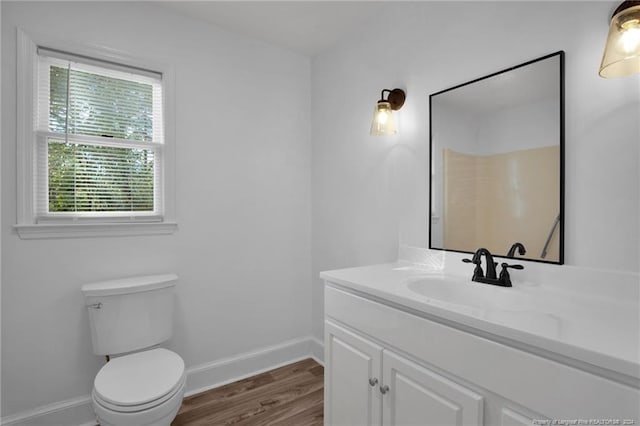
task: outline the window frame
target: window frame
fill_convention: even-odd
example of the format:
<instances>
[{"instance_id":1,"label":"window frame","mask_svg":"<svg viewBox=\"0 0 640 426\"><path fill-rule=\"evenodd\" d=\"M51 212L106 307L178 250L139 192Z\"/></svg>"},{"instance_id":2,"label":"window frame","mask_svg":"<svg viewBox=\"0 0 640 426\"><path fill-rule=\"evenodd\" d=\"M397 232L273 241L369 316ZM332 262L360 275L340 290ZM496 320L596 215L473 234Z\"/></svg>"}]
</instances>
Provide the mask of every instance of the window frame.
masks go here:
<instances>
[{"instance_id":1,"label":"window frame","mask_svg":"<svg viewBox=\"0 0 640 426\"><path fill-rule=\"evenodd\" d=\"M106 47L82 44L53 38L25 31L18 27L17 44L17 222L14 228L21 239L44 238L59 238L170 234L177 229L175 212L175 97L174 71L172 66ZM164 142L161 169L161 175L163 191L163 211L161 216L146 217L142 215L126 217L128 215L94 218L61 217L54 220L38 221L36 177L38 133L35 126L37 102L37 77L36 66L38 58L38 47L66 52L81 57L85 57L122 66L154 71L162 74L164 118Z\"/></svg>"}]
</instances>

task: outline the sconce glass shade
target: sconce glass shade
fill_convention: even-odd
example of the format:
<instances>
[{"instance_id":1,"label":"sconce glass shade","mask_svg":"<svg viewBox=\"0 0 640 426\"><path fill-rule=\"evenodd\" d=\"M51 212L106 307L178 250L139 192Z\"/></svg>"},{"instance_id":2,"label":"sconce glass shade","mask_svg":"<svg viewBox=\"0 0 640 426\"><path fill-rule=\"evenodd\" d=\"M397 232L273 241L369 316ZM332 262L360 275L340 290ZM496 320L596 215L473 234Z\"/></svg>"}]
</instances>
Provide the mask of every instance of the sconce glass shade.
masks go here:
<instances>
[{"instance_id":1,"label":"sconce glass shade","mask_svg":"<svg viewBox=\"0 0 640 426\"><path fill-rule=\"evenodd\" d=\"M372 125L371 126L370 134L377 136L392 135L397 133L397 129L390 102L379 101L374 109Z\"/></svg>"},{"instance_id":2,"label":"sconce glass shade","mask_svg":"<svg viewBox=\"0 0 640 426\"><path fill-rule=\"evenodd\" d=\"M628 1L622 3L612 18L607 41L602 61L599 72L599 75L604 78L621 77L631 75L635 73L640 73L640 2L634 1Z\"/></svg>"}]
</instances>

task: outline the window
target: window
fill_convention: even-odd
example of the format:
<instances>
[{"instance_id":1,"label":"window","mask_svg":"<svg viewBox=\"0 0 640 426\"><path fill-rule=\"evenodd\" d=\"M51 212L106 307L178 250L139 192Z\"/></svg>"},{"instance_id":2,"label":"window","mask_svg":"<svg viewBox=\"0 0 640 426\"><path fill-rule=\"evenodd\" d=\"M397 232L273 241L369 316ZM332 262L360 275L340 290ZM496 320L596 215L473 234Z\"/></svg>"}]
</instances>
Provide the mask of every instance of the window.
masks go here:
<instances>
[{"instance_id":1,"label":"window","mask_svg":"<svg viewBox=\"0 0 640 426\"><path fill-rule=\"evenodd\" d=\"M163 144L162 75L143 75L138 72L117 71L103 66L90 65L54 52L38 49L38 79L36 143L37 180L36 213L38 222L60 218L102 218L125 217L130 219L139 217L154 218L162 216L162 168Z\"/></svg>"},{"instance_id":2,"label":"window","mask_svg":"<svg viewBox=\"0 0 640 426\"><path fill-rule=\"evenodd\" d=\"M59 227L82 229L83 232L111 235L107 225L136 225L128 229L140 234L144 224L167 224L166 170L168 151L165 135L166 77L162 72L110 60L37 45L29 40L29 52L23 52L22 66L31 70L31 86L25 81L18 85L26 104L21 110L30 116L23 119L23 133L19 141L27 148L21 165L32 171L23 170L23 188L18 190L19 196L24 194L22 223L16 226L20 235L42 235L42 230L53 231L54 236L61 236Z\"/></svg>"}]
</instances>

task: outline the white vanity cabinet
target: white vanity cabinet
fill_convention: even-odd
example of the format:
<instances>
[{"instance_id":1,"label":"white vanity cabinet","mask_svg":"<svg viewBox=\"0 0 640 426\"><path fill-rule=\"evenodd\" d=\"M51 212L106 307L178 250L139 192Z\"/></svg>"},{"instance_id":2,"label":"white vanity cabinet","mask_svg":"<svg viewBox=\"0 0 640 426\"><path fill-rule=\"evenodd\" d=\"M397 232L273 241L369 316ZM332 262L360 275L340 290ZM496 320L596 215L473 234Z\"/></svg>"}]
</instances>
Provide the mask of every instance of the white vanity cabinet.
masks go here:
<instances>
[{"instance_id":1,"label":"white vanity cabinet","mask_svg":"<svg viewBox=\"0 0 640 426\"><path fill-rule=\"evenodd\" d=\"M350 331L326 321L325 326L325 365L324 412L325 424L332 425L379 425L381 421L381 394L379 390L381 377L382 347Z\"/></svg>"},{"instance_id":2,"label":"white vanity cabinet","mask_svg":"<svg viewBox=\"0 0 640 426\"><path fill-rule=\"evenodd\" d=\"M383 353L383 385L386 392L383 397L383 425L395 426L414 425L436 426L449 425L462 426L483 425L483 397L469 389L454 382L416 363L385 349Z\"/></svg>"},{"instance_id":3,"label":"white vanity cabinet","mask_svg":"<svg viewBox=\"0 0 640 426\"><path fill-rule=\"evenodd\" d=\"M393 426L416 425L424 426L461 425L482 425L482 396L428 369L330 321L325 321L325 424L330 425L385 425Z\"/></svg>"},{"instance_id":4,"label":"white vanity cabinet","mask_svg":"<svg viewBox=\"0 0 640 426\"><path fill-rule=\"evenodd\" d=\"M400 426L494 425L515 426L538 424L601 424L639 424L640 392L637 386L595 371L587 371L560 358L548 357L498 341L469 329L402 306L328 281L325 287L325 424L333 426L395 425Z\"/></svg>"}]
</instances>

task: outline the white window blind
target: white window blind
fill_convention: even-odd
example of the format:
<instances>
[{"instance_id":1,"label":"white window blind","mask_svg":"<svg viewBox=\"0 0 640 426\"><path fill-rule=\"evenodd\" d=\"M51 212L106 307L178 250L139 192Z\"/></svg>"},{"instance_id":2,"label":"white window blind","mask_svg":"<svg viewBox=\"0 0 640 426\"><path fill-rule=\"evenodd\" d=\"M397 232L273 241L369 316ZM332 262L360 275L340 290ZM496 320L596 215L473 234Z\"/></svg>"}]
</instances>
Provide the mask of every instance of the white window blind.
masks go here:
<instances>
[{"instance_id":1,"label":"white window blind","mask_svg":"<svg viewBox=\"0 0 640 426\"><path fill-rule=\"evenodd\" d=\"M164 148L163 95L162 74L51 50L39 48L37 62L37 89L34 116L36 135L35 164L35 209L38 222L73 219L78 220L161 220L163 215L163 162Z\"/></svg>"}]
</instances>

